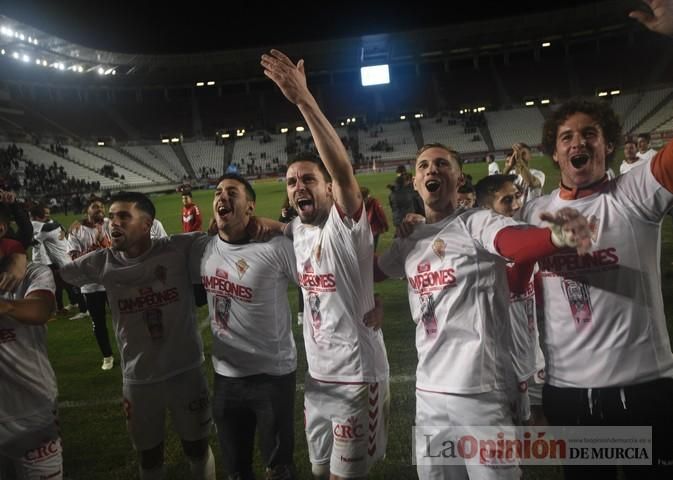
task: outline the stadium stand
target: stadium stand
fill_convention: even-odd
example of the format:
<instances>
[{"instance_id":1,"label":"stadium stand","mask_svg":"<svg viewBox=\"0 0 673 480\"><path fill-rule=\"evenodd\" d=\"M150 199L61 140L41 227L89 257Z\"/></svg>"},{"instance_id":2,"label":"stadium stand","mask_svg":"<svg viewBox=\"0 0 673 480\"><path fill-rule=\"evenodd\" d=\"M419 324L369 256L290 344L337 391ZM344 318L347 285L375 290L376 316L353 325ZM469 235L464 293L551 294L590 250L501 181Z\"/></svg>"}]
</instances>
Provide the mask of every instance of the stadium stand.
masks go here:
<instances>
[{"instance_id":1,"label":"stadium stand","mask_svg":"<svg viewBox=\"0 0 673 480\"><path fill-rule=\"evenodd\" d=\"M287 165L287 149L286 136L281 134L272 134L262 131L248 133L244 136L236 139L234 145L232 161L238 165L242 172L260 173L259 172L269 173L278 172L281 165Z\"/></svg>"},{"instance_id":2,"label":"stadium stand","mask_svg":"<svg viewBox=\"0 0 673 480\"><path fill-rule=\"evenodd\" d=\"M612 106L622 119L624 132L629 133L633 131L647 115L651 112L664 100L673 92L673 88L663 88L661 89L651 90L638 93L630 93L613 98Z\"/></svg>"},{"instance_id":3,"label":"stadium stand","mask_svg":"<svg viewBox=\"0 0 673 480\"><path fill-rule=\"evenodd\" d=\"M208 141L198 140L193 142L184 142L182 145L193 168L200 177L217 177L223 172L224 152L224 145L216 145L214 141Z\"/></svg>"},{"instance_id":4,"label":"stadium stand","mask_svg":"<svg viewBox=\"0 0 673 480\"><path fill-rule=\"evenodd\" d=\"M147 145L141 146L135 145L123 146L119 148L129 155L138 157L142 161L159 169L164 172L176 181L180 180L186 175L186 171L170 146L161 144L155 145Z\"/></svg>"},{"instance_id":5,"label":"stadium stand","mask_svg":"<svg viewBox=\"0 0 673 480\"><path fill-rule=\"evenodd\" d=\"M85 148L100 157L107 159L116 164L147 179L148 180L155 183L170 182L171 178L165 174L161 174L156 170L151 170L141 163L129 157L123 153L111 147L102 147L97 146Z\"/></svg>"},{"instance_id":6,"label":"stadium stand","mask_svg":"<svg viewBox=\"0 0 673 480\"><path fill-rule=\"evenodd\" d=\"M420 119L420 123L423 133L423 138L425 143L432 143L439 142L450 146L459 152L463 153L480 152L489 151L488 147L479 133L465 133L465 128L460 120L452 121L454 120L443 117L425 118Z\"/></svg>"},{"instance_id":7,"label":"stadium stand","mask_svg":"<svg viewBox=\"0 0 673 480\"><path fill-rule=\"evenodd\" d=\"M358 133L360 153L367 159L373 156L382 162L402 160L407 160L413 157L418 149L408 121L399 121L397 122L376 124L372 125L365 129L360 129Z\"/></svg>"},{"instance_id":8,"label":"stadium stand","mask_svg":"<svg viewBox=\"0 0 673 480\"><path fill-rule=\"evenodd\" d=\"M544 119L538 108L521 108L512 110L485 112L494 146L495 150L508 149L516 142L524 142L531 146L537 145L541 138L542 126Z\"/></svg>"}]
</instances>

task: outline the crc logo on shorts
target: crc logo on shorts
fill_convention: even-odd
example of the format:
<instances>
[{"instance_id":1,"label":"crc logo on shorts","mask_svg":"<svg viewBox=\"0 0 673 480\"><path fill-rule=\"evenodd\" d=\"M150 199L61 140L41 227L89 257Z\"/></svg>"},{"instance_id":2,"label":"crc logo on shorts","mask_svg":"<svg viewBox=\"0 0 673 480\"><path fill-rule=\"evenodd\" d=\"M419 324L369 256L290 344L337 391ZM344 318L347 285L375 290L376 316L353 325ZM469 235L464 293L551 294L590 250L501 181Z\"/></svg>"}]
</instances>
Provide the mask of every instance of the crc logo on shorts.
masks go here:
<instances>
[{"instance_id":1,"label":"crc logo on shorts","mask_svg":"<svg viewBox=\"0 0 673 480\"><path fill-rule=\"evenodd\" d=\"M56 455L61 451L59 439L55 439L44 443L36 449L30 450L25 453L24 458L27 462L33 463L40 462L45 460Z\"/></svg>"},{"instance_id":2,"label":"crc logo on shorts","mask_svg":"<svg viewBox=\"0 0 673 480\"><path fill-rule=\"evenodd\" d=\"M335 438L347 441L357 440L365 436L365 430L363 425L359 423L357 417L352 416L347 419L346 424L334 423L333 433Z\"/></svg>"}]
</instances>

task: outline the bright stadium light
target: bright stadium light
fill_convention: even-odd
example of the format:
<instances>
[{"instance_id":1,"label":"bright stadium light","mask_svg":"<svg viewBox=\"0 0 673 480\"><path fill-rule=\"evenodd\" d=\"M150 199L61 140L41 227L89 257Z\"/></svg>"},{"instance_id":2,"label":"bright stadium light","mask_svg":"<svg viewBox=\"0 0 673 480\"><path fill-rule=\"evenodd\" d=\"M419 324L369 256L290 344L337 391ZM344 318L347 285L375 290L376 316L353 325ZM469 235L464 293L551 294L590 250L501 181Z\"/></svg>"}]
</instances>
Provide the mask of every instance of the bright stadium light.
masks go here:
<instances>
[{"instance_id":1,"label":"bright stadium light","mask_svg":"<svg viewBox=\"0 0 673 480\"><path fill-rule=\"evenodd\" d=\"M356 118L354 117L351 118L351 123L355 123L356 122Z\"/></svg>"},{"instance_id":2,"label":"bright stadium light","mask_svg":"<svg viewBox=\"0 0 673 480\"><path fill-rule=\"evenodd\" d=\"M540 103L543 104L549 104L550 102L550 100L548 99L542 99Z\"/></svg>"},{"instance_id":3,"label":"bright stadium light","mask_svg":"<svg viewBox=\"0 0 673 480\"><path fill-rule=\"evenodd\" d=\"M167 138L163 138L161 141L163 142L161 143L167 144L171 141Z\"/></svg>"},{"instance_id":4,"label":"bright stadium light","mask_svg":"<svg viewBox=\"0 0 673 480\"><path fill-rule=\"evenodd\" d=\"M599 98L600 97L604 97L608 95L608 92L606 91L602 91L598 93Z\"/></svg>"},{"instance_id":5,"label":"bright stadium light","mask_svg":"<svg viewBox=\"0 0 673 480\"><path fill-rule=\"evenodd\" d=\"M400 120L406 120L406 115L400 115Z\"/></svg>"},{"instance_id":6,"label":"bright stadium light","mask_svg":"<svg viewBox=\"0 0 673 480\"><path fill-rule=\"evenodd\" d=\"M245 129L237 129L236 131L236 135L237 137L241 137L245 135Z\"/></svg>"},{"instance_id":7,"label":"bright stadium light","mask_svg":"<svg viewBox=\"0 0 673 480\"><path fill-rule=\"evenodd\" d=\"M116 76L116 70L112 70L111 74L114 76L115 74Z\"/></svg>"},{"instance_id":8,"label":"bright stadium light","mask_svg":"<svg viewBox=\"0 0 673 480\"><path fill-rule=\"evenodd\" d=\"M201 82L196 82L196 86L199 87L200 87L204 86L204 82L200 81Z\"/></svg>"},{"instance_id":9,"label":"bright stadium light","mask_svg":"<svg viewBox=\"0 0 673 480\"><path fill-rule=\"evenodd\" d=\"M105 143L102 141L98 141L97 144L97 146L105 146Z\"/></svg>"},{"instance_id":10,"label":"bright stadium light","mask_svg":"<svg viewBox=\"0 0 673 480\"><path fill-rule=\"evenodd\" d=\"M1 34L6 36L10 36L10 37L14 35L14 33L11 28L3 26L1 27L0 28L0 32Z\"/></svg>"},{"instance_id":11,"label":"bright stadium light","mask_svg":"<svg viewBox=\"0 0 673 480\"><path fill-rule=\"evenodd\" d=\"M305 130L303 126L297 126L295 130L298 132L303 132Z\"/></svg>"},{"instance_id":12,"label":"bright stadium light","mask_svg":"<svg viewBox=\"0 0 673 480\"><path fill-rule=\"evenodd\" d=\"M25 39L24 33L23 35L22 33L18 35L18 38L22 41L26 40Z\"/></svg>"},{"instance_id":13,"label":"bright stadium light","mask_svg":"<svg viewBox=\"0 0 673 480\"><path fill-rule=\"evenodd\" d=\"M343 126L341 127L345 126L345 122L341 121L343 122L340 122L340 126Z\"/></svg>"},{"instance_id":14,"label":"bright stadium light","mask_svg":"<svg viewBox=\"0 0 673 480\"><path fill-rule=\"evenodd\" d=\"M38 59L35 60L35 61L37 65L41 65L41 61Z\"/></svg>"},{"instance_id":15,"label":"bright stadium light","mask_svg":"<svg viewBox=\"0 0 673 480\"><path fill-rule=\"evenodd\" d=\"M534 106L535 104L535 102L533 101L526 101L525 104L525 106Z\"/></svg>"},{"instance_id":16,"label":"bright stadium light","mask_svg":"<svg viewBox=\"0 0 673 480\"><path fill-rule=\"evenodd\" d=\"M286 133L290 130L286 127L284 127L280 129L280 133ZM343 125L343 122L342 123Z\"/></svg>"},{"instance_id":17,"label":"bright stadium light","mask_svg":"<svg viewBox=\"0 0 673 480\"><path fill-rule=\"evenodd\" d=\"M97 71L99 75L104 75L105 71L102 67L99 67Z\"/></svg>"},{"instance_id":18,"label":"bright stadium light","mask_svg":"<svg viewBox=\"0 0 673 480\"><path fill-rule=\"evenodd\" d=\"M207 84L208 86L212 86L215 85L215 81L208 81Z\"/></svg>"},{"instance_id":19,"label":"bright stadium light","mask_svg":"<svg viewBox=\"0 0 673 480\"><path fill-rule=\"evenodd\" d=\"M220 136L225 139L227 138L230 138L230 134L228 133L224 133Z\"/></svg>"},{"instance_id":20,"label":"bright stadium light","mask_svg":"<svg viewBox=\"0 0 673 480\"><path fill-rule=\"evenodd\" d=\"M544 48L550 47L551 46L551 42L543 42L541 46Z\"/></svg>"},{"instance_id":21,"label":"bright stadium light","mask_svg":"<svg viewBox=\"0 0 673 480\"><path fill-rule=\"evenodd\" d=\"M171 143L177 143L181 140L179 138L175 137L174 137L170 139Z\"/></svg>"},{"instance_id":22,"label":"bright stadium light","mask_svg":"<svg viewBox=\"0 0 673 480\"><path fill-rule=\"evenodd\" d=\"M390 84L389 66L386 64L378 65L365 67L361 67L361 82L362 86L369 86L385 84Z\"/></svg>"},{"instance_id":23,"label":"bright stadium light","mask_svg":"<svg viewBox=\"0 0 673 480\"><path fill-rule=\"evenodd\" d=\"M31 59L30 58L28 55L24 54L22 57L22 60L26 63L30 62Z\"/></svg>"},{"instance_id":24,"label":"bright stadium light","mask_svg":"<svg viewBox=\"0 0 673 480\"><path fill-rule=\"evenodd\" d=\"M414 113L414 118L418 119L423 117L424 116L420 113L416 113L415 115Z\"/></svg>"},{"instance_id":25,"label":"bright stadium light","mask_svg":"<svg viewBox=\"0 0 673 480\"><path fill-rule=\"evenodd\" d=\"M36 45L37 47L38 43L38 39L34 39L34 43L33 41L34 45Z\"/></svg>"},{"instance_id":26,"label":"bright stadium light","mask_svg":"<svg viewBox=\"0 0 673 480\"><path fill-rule=\"evenodd\" d=\"M611 92L610 90L610 95L618 95L622 92L619 90L612 90Z\"/></svg>"},{"instance_id":27,"label":"bright stadium light","mask_svg":"<svg viewBox=\"0 0 673 480\"><path fill-rule=\"evenodd\" d=\"M0 52L0 54L5 55L6 51L3 49L1 49Z\"/></svg>"},{"instance_id":28,"label":"bright stadium light","mask_svg":"<svg viewBox=\"0 0 673 480\"><path fill-rule=\"evenodd\" d=\"M46 60L42 60L42 66L46 67L48 64Z\"/></svg>"},{"instance_id":29,"label":"bright stadium light","mask_svg":"<svg viewBox=\"0 0 673 480\"><path fill-rule=\"evenodd\" d=\"M18 52L14 52L13 51L12 56L14 59L19 59L19 56Z\"/></svg>"},{"instance_id":30,"label":"bright stadium light","mask_svg":"<svg viewBox=\"0 0 673 480\"><path fill-rule=\"evenodd\" d=\"M63 71L64 69L65 71L65 65L63 63L59 63L58 65L58 69Z\"/></svg>"}]
</instances>

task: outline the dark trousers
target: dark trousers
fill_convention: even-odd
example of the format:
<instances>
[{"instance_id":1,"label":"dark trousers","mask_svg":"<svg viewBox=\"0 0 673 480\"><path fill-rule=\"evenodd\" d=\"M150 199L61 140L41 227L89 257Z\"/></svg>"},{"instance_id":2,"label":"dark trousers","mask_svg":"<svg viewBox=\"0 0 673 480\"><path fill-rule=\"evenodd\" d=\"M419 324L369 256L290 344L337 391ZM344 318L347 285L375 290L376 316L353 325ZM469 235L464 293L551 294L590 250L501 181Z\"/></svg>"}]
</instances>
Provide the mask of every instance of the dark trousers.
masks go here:
<instances>
[{"instance_id":1,"label":"dark trousers","mask_svg":"<svg viewBox=\"0 0 673 480\"><path fill-rule=\"evenodd\" d=\"M104 357L112 356L112 352L106 322L106 307L107 299L105 291L97 291L99 292L87 293L84 294L88 310L92 318L93 332L101 352Z\"/></svg>"},{"instance_id":2,"label":"dark trousers","mask_svg":"<svg viewBox=\"0 0 673 480\"><path fill-rule=\"evenodd\" d=\"M86 305L81 293L73 286L67 283L61 278L58 267L53 264L49 265L49 266L53 273L55 284L55 295L58 310L62 310L64 306L63 301L63 290L67 293L70 305L78 304L80 312L86 312Z\"/></svg>"},{"instance_id":3,"label":"dark trousers","mask_svg":"<svg viewBox=\"0 0 673 480\"><path fill-rule=\"evenodd\" d=\"M302 288L299 286L297 286L298 309L298 313L303 313L304 309L304 301Z\"/></svg>"},{"instance_id":4,"label":"dark trousers","mask_svg":"<svg viewBox=\"0 0 673 480\"><path fill-rule=\"evenodd\" d=\"M545 415L551 425L581 426L652 426L653 444L653 466L625 466L621 467L626 478L639 480L654 479L673 479L673 379L667 378L629 386L591 389L591 395L588 389L580 388L560 388L545 384L543 391L543 407ZM566 479L585 479L592 480L617 479L618 466L566 466L563 471Z\"/></svg>"},{"instance_id":5,"label":"dark trousers","mask_svg":"<svg viewBox=\"0 0 673 480\"><path fill-rule=\"evenodd\" d=\"M294 434L294 402L296 383L296 372L285 375L273 376L264 374L238 378L227 377L214 374L213 416L217 427L220 446L224 466L225 476L238 474L241 480L255 479L252 469L255 432L258 431L258 442L262 461L266 467L272 469L277 466L286 466L293 472Z\"/></svg>"}]
</instances>

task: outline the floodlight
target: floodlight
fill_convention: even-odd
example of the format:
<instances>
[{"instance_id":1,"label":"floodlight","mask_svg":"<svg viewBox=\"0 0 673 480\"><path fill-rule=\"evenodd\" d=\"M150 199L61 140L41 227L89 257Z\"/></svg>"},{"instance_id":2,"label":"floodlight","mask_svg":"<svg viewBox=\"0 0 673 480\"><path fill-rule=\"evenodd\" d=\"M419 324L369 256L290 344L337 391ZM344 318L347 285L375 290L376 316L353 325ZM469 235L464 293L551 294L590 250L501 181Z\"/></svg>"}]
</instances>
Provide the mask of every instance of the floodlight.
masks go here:
<instances>
[{"instance_id":1,"label":"floodlight","mask_svg":"<svg viewBox=\"0 0 673 480\"><path fill-rule=\"evenodd\" d=\"M102 75L106 72L105 71L102 67L99 67L97 71L98 73L98 74Z\"/></svg>"},{"instance_id":2,"label":"floodlight","mask_svg":"<svg viewBox=\"0 0 673 480\"><path fill-rule=\"evenodd\" d=\"M98 141L97 144L97 146L105 146L105 143L102 141Z\"/></svg>"},{"instance_id":3,"label":"floodlight","mask_svg":"<svg viewBox=\"0 0 673 480\"><path fill-rule=\"evenodd\" d=\"M196 82L196 86L199 87L200 87L204 86L204 82L200 81L202 82Z\"/></svg>"},{"instance_id":4,"label":"floodlight","mask_svg":"<svg viewBox=\"0 0 673 480\"><path fill-rule=\"evenodd\" d=\"M363 67L361 67L361 82L362 86L369 86L385 84L390 84L389 66L386 64L378 65Z\"/></svg>"},{"instance_id":5,"label":"floodlight","mask_svg":"<svg viewBox=\"0 0 673 480\"><path fill-rule=\"evenodd\" d=\"M297 126L295 130L298 132L303 132L305 130L303 126Z\"/></svg>"},{"instance_id":6,"label":"floodlight","mask_svg":"<svg viewBox=\"0 0 673 480\"><path fill-rule=\"evenodd\" d=\"M621 93L620 90L612 90L611 92L610 90L610 95L619 95Z\"/></svg>"},{"instance_id":7,"label":"floodlight","mask_svg":"<svg viewBox=\"0 0 673 480\"><path fill-rule=\"evenodd\" d=\"M174 137L169 140L173 143L177 143L181 140L179 138L175 137Z\"/></svg>"},{"instance_id":8,"label":"floodlight","mask_svg":"<svg viewBox=\"0 0 673 480\"><path fill-rule=\"evenodd\" d=\"M608 92L606 91L602 91L598 93L599 98L600 97L604 97L608 95Z\"/></svg>"},{"instance_id":9,"label":"floodlight","mask_svg":"<svg viewBox=\"0 0 673 480\"><path fill-rule=\"evenodd\" d=\"M163 142L161 143L168 143L171 141L167 138L163 138L161 141Z\"/></svg>"},{"instance_id":10,"label":"floodlight","mask_svg":"<svg viewBox=\"0 0 673 480\"><path fill-rule=\"evenodd\" d=\"M400 120L405 120L406 118L406 116L405 115L401 115L400 118ZM461 112L462 114L462 111Z\"/></svg>"},{"instance_id":11,"label":"floodlight","mask_svg":"<svg viewBox=\"0 0 673 480\"><path fill-rule=\"evenodd\" d=\"M550 100L548 99L542 99L540 103L543 104L549 104L550 102Z\"/></svg>"},{"instance_id":12,"label":"floodlight","mask_svg":"<svg viewBox=\"0 0 673 480\"><path fill-rule=\"evenodd\" d=\"M228 133L224 133L220 136L223 138L225 138L225 139L230 137L230 134Z\"/></svg>"},{"instance_id":13,"label":"floodlight","mask_svg":"<svg viewBox=\"0 0 673 480\"><path fill-rule=\"evenodd\" d=\"M15 59L19 59L19 55L18 52L13 52L12 57Z\"/></svg>"},{"instance_id":14,"label":"floodlight","mask_svg":"<svg viewBox=\"0 0 673 480\"><path fill-rule=\"evenodd\" d=\"M283 133L287 133L289 129L286 127L284 127L280 129L280 132ZM342 123L343 125L343 122Z\"/></svg>"},{"instance_id":15,"label":"floodlight","mask_svg":"<svg viewBox=\"0 0 673 480\"><path fill-rule=\"evenodd\" d=\"M212 86L215 85L215 81L208 81L207 84L208 86Z\"/></svg>"},{"instance_id":16,"label":"floodlight","mask_svg":"<svg viewBox=\"0 0 673 480\"><path fill-rule=\"evenodd\" d=\"M551 42L543 42L542 45L543 48L549 47L551 46Z\"/></svg>"},{"instance_id":17,"label":"floodlight","mask_svg":"<svg viewBox=\"0 0 673 480\"><path fill-rule=\"evenodd\" d=\"M535 102L533 101L526 101L525 104L525 106L534 106L535 104Z\"/></svg>"}]
</instances>

